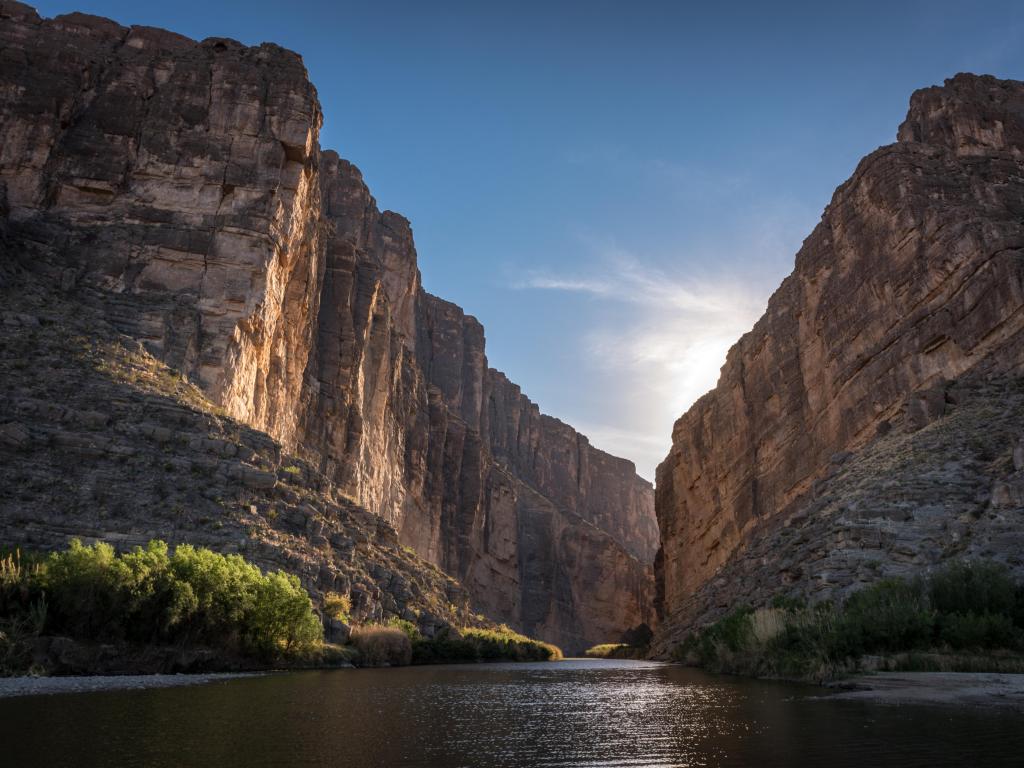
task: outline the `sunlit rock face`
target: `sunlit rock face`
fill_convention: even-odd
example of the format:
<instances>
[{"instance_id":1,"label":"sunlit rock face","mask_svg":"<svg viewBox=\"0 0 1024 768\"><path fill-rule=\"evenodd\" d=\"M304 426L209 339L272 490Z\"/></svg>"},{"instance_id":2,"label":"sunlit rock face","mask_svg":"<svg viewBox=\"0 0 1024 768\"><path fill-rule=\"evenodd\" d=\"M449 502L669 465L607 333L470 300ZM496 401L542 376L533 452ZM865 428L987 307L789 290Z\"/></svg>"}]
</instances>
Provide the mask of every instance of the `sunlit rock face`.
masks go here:
<instances>
[{"instance_id":1,"label":"sunlit rock face","mask_svg":"<svg viewBox=\"0 0 1024 768\"><path fill-rule=\"evenodd\" d=\"M322 112L300 56L270 44L249 48L227 39L198 42L167 32L74 13L45 21L27 6L4 0L0 2L0 178L6 190L7 267L30 271L82 302L101 307L111 323L199 385L228 414L266 432L316 465L333 484L399 530L403 543L467 583L477 604L496 618L575 650L588 643L617 639L625 629L653 621L651 563L658 544L652 490L629 462L602 453L567 425L544 415L504 375L487 367L482 326L457 307L422 291L410 224L397 213L380 212L356 168L317 144Z\"/></svg>"},{"instance_id":2,"label":"sunlit rock face","mask_svg":"<svg viewBox=\"0 0 1024 768\"><path fill-rule=\"evenodd\" d=\"M1020 374L1024 350L1024 83L960 74L941 87L916 91L896 143L869 154L837 192L798 254L794 271L775 292L762 319L730 350L717 385L674 424L672 450L657 472L657 507L662 546L658 568L659 594L672 631L755 593L801 588L826 594L883 572L821 566L829 548L801 550L810 534L773 538L774 548L760 546L768 532L794 515L819 514L818 502L850 452L859 452L893 429L913 432L947 416L956 403L949 381L998 374ZM958 551L957 546L913 533L914 526L893 538L891 516L879 515L874 543L883 563L901 559L920 569ZM877 470L873 505L900 494L913 519L925 505L919 493L897 483L886 493ZM993 502L986 488L1014 467L993 466L971 513L986 514ZM761 563L756 573L737 570L736 562L756 549ZM828 541L822 531L836 528L815 528L812 541ZM969 461L968 452L959 452L950 461Z\"/></svg>"},{"instance_id":3,"label":"sunlit rock face","mask_svg":"<svg viewBox=\"0 0 1024 768\"><path fill-rule=\"evenodd\" d=\"M311 341L309 315L316 305L320 270L316 136L322 116L299 57L270 44L249 50L232 41L208 40L200 44L160 30L121 27L107 20L75 14L44 22L23 6L5 3L3 29L2 171L12 220L18 224L23 238L39 247L69 286L80 282L109 292L111 311L164 358L202 383L231 414L288 438L296 427L284 403L297 398Z\"/></svg>"}]
</instances>

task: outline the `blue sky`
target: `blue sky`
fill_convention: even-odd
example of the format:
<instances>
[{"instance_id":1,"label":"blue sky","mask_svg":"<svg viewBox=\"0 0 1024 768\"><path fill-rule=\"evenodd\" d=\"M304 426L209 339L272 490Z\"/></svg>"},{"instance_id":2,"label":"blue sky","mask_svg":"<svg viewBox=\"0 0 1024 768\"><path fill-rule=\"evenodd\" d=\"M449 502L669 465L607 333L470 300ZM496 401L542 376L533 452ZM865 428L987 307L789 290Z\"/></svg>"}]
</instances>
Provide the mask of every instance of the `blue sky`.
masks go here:
<instances>
[{"instance_id":1,"label":"blue sky","mask_svg":"<svg viewBox=\"0 0 1024 768\"><path fill-rule=\"evenodd\" d=\"M490 364L507 372L546 411L578 427L599 447L633 459L648 479L669 447L672 423L692 401L714 384L727 347L755 321L833 192L866 153L893 140L911 92L965 70L1024 80L1024 2L701 3L611 2L317 2L313 0L141 3L136 0L50 0L34 3L45 17L76 10L113 17L122 23L162 26L196 38L224 35L252 44L270 40L302 53L326 112L321 142L359 165L381 208L396 210L412 220L426 289L460 304L486 325Z\"/></svg>"}]
</instances>

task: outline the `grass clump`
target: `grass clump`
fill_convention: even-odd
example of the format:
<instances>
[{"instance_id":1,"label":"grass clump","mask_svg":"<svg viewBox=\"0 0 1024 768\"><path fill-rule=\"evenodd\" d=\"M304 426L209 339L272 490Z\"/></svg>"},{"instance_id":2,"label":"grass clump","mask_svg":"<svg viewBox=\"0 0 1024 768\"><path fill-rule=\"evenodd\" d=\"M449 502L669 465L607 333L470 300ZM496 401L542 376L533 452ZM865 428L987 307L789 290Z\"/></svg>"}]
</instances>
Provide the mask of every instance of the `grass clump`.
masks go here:
<instances>
[{"instance_id":1,"label":"grass clump","mask_svg":"<svg viewBox=\"0 0 1024 768\"><path fill-rule=\"evenodd\" d=\"M413 645L408 635L399 627L377 624L372 624L354 628L349 640L359 653L359 662L361 666L403 666L412 663Z\"/></svg>"},{"instance_id":2,"label":"grass clump","mask_svg":"<svg viewBox=\"0 0 1024 768\"><path fill-rule=\"evenodd\" d=\"M225 555L183 544L171 552L165 542L155 541L120 555L109 545L100 541L89 547L74 539L67 550L35 560L29 569L9 555L0 571L0 621L6 627L30 625L34 634L64 635L80 641L144 644L171 644L207 647L268 660L305 652L321 643L322 629L309 596L294 576L278 571L265 574L238 555Z\"/></svg>"},{"instance_id":3,"label":"grass clump","mask_svg":"<svg viewBox=\"0 0 1024 768\"><path fill-rule=\"evenodd\" d=\"M865 656L881 656L883 663L898 669L959 669L1003 671L1020 665L1020 654L1024 653L1024 584L1014 579L1006 566L985 562L956 562L924 579L884 579L854 594L838 607L826 602L810 608L800 600L782 599L756 611L743 606L710 626L692 634L675 650L676 659L714 671L758 676L778 676L820 680L858 669Z\"/></svg>"},{"instance_id":4,"label":"grass clump","mask_svg":"<svg viewBox=\"0 0 1024 768\"><path fill-rule=\"evenodd\" d=\"M28 577L37 569L31 562L26 563L18 551L0 558L0 676L18 674L29 670L31 665L32 641L43 631L47 610L45 595L32 596L28 589Z\"/></svg>"}]
</instances>

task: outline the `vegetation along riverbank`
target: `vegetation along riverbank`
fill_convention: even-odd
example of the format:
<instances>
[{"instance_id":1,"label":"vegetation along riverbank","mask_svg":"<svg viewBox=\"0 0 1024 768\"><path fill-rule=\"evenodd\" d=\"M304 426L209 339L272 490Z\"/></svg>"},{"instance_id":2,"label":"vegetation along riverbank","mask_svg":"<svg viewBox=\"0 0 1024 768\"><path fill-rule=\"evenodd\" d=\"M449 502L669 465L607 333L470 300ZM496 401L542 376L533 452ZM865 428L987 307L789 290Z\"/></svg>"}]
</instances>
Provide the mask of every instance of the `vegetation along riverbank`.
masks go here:
<instances>
[{"instance_id":1,"label":"vegetation along riverbank","mask_svg":"<svg viewBox=\"0 0 1024 768\"><path fill-rule=\"evenodd\" d=\"M544 660L562 657L557 647L522 636L503 626L489 629L446 627L425 638L413 623L394 618L388 623L348 627L350 603L347 596L330 594L322 609L335 642L324 642L324 623L296 576L279 571L265 573L239 555L225 555L183 544L172 550L160 540L120 555L107 543L84 544L73 540L68 549L43 556L14 552L0 559L0 675L156 673L178 671L201 672L323 666L369 666L501 660Z\"/></svg>"},{"instance_id":2,"label":"vegetation along riverbank","mask_svg":"<svg viewBox=\"0 0 1024 768\"><path fill-rule=\"evenodd\" d=\"M991 672L1024 672L1024 584L1000 564L979 561L955 563L924 577L910 579L888 578L852 594L840 604L825 602L814 605L790 596L777 598L771 606L759 608L739 607L715 623L692 633L673 652L676 660L711 671L751 676L790 678L821 682L864 671Z\"/></svg>"}]
</instances>

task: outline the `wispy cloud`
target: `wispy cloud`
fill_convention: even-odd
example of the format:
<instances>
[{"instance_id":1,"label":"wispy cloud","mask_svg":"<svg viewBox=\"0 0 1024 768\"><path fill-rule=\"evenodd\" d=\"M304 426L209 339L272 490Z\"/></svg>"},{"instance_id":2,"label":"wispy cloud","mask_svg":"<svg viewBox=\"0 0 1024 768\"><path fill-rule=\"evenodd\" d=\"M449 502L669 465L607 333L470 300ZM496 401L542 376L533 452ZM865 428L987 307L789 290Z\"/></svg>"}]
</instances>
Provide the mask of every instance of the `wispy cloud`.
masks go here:
<instances>
[{"instance_id":1,"label":"wispy cloud","mask_svg":"<svg viewBox=\"0 0 1024 768\"><path fill-rule=\"evenodd\" d=\"M720 281L681 280L640 262L637 258L623 251L616 249L605 253L598 275L583 278L555 275L542 271L535 271L516 287L577 292L646 306L655 304L684 313L695 313L703 315L727 315L735 310L734 301L743 291L737 286L731 289Z\"/></svg>"},{"instance_id":2,"label":"wispy cloud","mask_svg":"<svg viewBox=\"0 0 1024 768\"><path fill-rule=\"evenodd\" d=\"M541 269L528 274L515 286L521 290L552 291L575 294L599 304L595 323L578 340L589 366L587 387L599 387L600 413L564 414L600 448L634 459L642 476L653 479L654 469L670 448L671 425L689 406L715 385L728 350L764 311L769 296L789 268L800 237L807 232L806 217L751 224L726 260L704 251L684 262L717 265L699 273L675 273L655 265L610 242L589 242L594 257L585 275ZM744 252L772 258L774 269L748 270L737 268Z\"/></svg>"}]
</instances>

